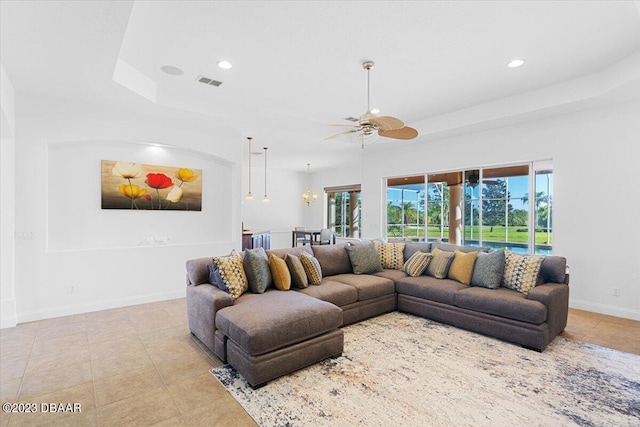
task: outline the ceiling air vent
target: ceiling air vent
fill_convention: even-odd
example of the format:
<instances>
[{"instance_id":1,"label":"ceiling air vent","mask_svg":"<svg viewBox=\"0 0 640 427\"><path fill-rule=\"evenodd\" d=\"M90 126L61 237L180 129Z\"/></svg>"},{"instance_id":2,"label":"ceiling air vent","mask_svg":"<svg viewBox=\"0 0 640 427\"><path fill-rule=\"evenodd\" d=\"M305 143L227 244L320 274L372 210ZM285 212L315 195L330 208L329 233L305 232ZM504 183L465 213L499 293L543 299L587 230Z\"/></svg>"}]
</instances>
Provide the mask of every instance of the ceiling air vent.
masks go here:
<instances>
[{"instance_id":1,"label":"ceiling air vent","mask_svg":"<svg viewBox=\"0 0 640 427\"><path fill-rule=\"evenodd\" d=\"M359 119L352 117L344 117L343 119L348 121L355 122L359 122Z\"/></svg>"},{"instance_id":2,"label":"ceiling air vent","mask_svg":"<svg viewBox=\"0 0 640 427\"><path fill-rule=\"evenodd\" d=\"M204 84L212 86L219 87L222 83L222 82L203 76L198 76L197 81Z\"/></svg>"}]
</instances>

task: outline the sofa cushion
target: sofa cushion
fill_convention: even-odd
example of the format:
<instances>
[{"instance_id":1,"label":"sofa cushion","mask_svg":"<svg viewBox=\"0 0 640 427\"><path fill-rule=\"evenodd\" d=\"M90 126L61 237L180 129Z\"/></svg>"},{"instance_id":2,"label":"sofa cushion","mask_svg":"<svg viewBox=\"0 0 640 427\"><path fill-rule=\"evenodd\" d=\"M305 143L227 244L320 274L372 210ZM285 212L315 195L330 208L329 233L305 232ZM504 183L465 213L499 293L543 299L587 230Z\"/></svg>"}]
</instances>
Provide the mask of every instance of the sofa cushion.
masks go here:
<instances>
[{"instance_id":1,"label":"sofa cushion","mask_svg":"<svg viewBox=\"0 0 640 427\"><path fill-rule=\"evenodd\" d=\"M455 249L454 253L455 255L448 272L447 277L466 285L470 284L478 251L471 251L466 253L459 250Z\"/></svg>"},{"instance_id":2,"label":"sofa cushion","mask_svg":"<svg viewBox=\"0 0 640 427\"><path fill-rule=\"evenodd\" d=\"M320 264L324 276L331 276L339 274L351 273L353 272L351 262L345 248L346 244L327 245L317 245L313 246L312 252Z\"/></svg>"},{"instance_id":3,"label":"sofa cushion","mask_svg":"<svg viewBox=\"0 0 640 427\"><path fill-rule=\"evenodd\" d=\"M471 286L477 286L492 289L496 289L500 287L504 270L505 261L504 248L497 251L487 253L479 252L476 260L471 281Z\"/></svg>"},{"instance_id":4,"label":"sofa cushion","mask_svg":"<svg viewBox=\"0 0 640 427\"><path fill-rule=\"evenodd\" d=\"M523 255L508 251L505 251L505 269L502 281L502 286L512 289L527 295L532 288L536 286L539 272L545 257L538 255Z\"/></svg>"},{"instance_id":5,"label":"sofa cushion","mask_svg":"<svg viewBox=\"0 0 640 427\"><path fill-rule=\"evenodd\" d=\"M248 290L248 282L244 270L242 258L234 249L229 256L214 257L213 262L218 269L222 280L229 294L234 300Z\"/></svg>"},{"instance_id":6,"label":"sofa cushion","mask_svg":"<svg viewBox=\"0 0 640 427\"><path fill-rule=\"evenodd\" d=\"M319 285L322 280L322 272L321 267L317 259L311 255L304 253L299 257L305 272L308 279L309 284L314 285Z\"/></svg>"},{"instance_id":7,"label":"sofa cushion","mask_svg":"<svg viewBox=\"0 0 640 427\"><path fill-rule=\"evenodd\" d=\"M291 283L293 287L300 288L305 288L309 285L307 276L301 261L297 256L290 254L286 254L284 259L289 270L291 277Z\"/></svg>"},{"instance_id":8,"label":"sofa cushion","mask_svg":"<svg viewBox=\"0 0 640 427\"><path fill-rule=\"evenodd\" d=\"M395 286L393 281L385 278L373 275L342 274L342 275L331 276L330 280L346 284L352 286L357 289L358 295L358 301L367 300L394 293L395 291Z\"/></svg>"},{"instance_id":9,"label":"sofa cushion","mask_svg":"<svg viewBox=\"0 0 640 427\"><path fill-rule=\"evenodd\" d=\"M283 259L273 254L269 254L269 266L272 277L273 282L276 289L283 291L289 290L291 285L291 276L288 267Z\"/></svg>"},{"instance_id":10,"label":"sofa cushion","mask_svg":"<svg viewBox=\"0 0 640 427\"><path fill-rule=\"evenodd\" d=\"M471 287L458 291L455 296L455 303L459 307L516 320L534 324L540 324L545 322L547 315L547 310L545 305L538 301L530 300L522 293L512 290L504 288L494 289L490 289L479 287Z\"/></svg>"},{"instance_id":11,"label":"sofa cushion","mask_svg":"<svg viewBox=\"0 0 640 427\"><path fill-rule=\"evenodd\" d=\"M199 258L187 260L185 264L190 285L199 285L205 283L210 283L210 271L209 266L212 261L212 257L202 257L204 258Z\"/></svg>"},{"instance_id":12,"label":"sofa cushion","mask_svg":"<svg viewBox=\"0 0 640 427\"><path fill-rule=\"evenodd\" d=\"M345 249L349 257L354 274L370 274L383 271L375 245L372 243L365 245L347 245Z\"/></svg>"},{"instance_id":13,"label":"sofa cushion","mask_svg":"<svg viewBox=\"0 0 640 427\"><path fill-rule=\"evenodd\" d=\"M268 261L268 258L265 251L262 247L245 251L243 262L244 270L247 278L250 291L256 293L263 293L272 283L272 278Z\"/></svg>"},{"instance_id":14,"label":"sofa cushion","mask_svg":"<svg viewBox=\"0 0 640 427\"><path fill-rule=\"evenodd\" d=\"M355 287L345 284L333 281L329 279L324 279L320 285L316 286L310 286L304 289L299 289L298 291L305 294L334 304L341 307L358 301L358 292Z\"/></svg>"},{"instance_id":15,"label":"sofa cushion","mask_svg":"<svg viewBox=\"0 0 640 427\"><path fill-rule=\"evenodd\" d=\"M434 277L440 279L446 278L450 266L456 253L444 251L437 248L434 248L433 252L432 250L433 257L427 267L426 274Z\"/></svg>"},{"instance_id":16,"label":"sofa cushion","mask_svg":"<svg viewBox=\"0 0 640 427\"><path fill-rule=\"evenodd\" d=\"M377 241L374 241L375 246L379 256L382 268L401 270L404 263L404 249L405 243L385 243Z\"/></svg>"},{"instance_id":17,"label":"sofa cushion","mask_svg":"<svg viewBox=\"0 0 640 427\"><path fill-rule=\"evenodd\" d=\"M405 262L402 270L410 276L414 277L422 275L428 266L433 256L431 253L427 253L419 251L412 254Z\"/></svg>"},{"instance_id":18,"label":"sofa cushion","mask_svg":"<svg viewBox=\"0 0 640 427\"><path fill-rule=\"evenodd\" d=\"M456 281L448 279L439 279L429 276L424 275L417 277L409 277L396 281L396 290L399 294L403 294L451 305L455 305L455 294L460 290L469 287Z\"/></svg>"},{"instance_id":19,"label":"sofa cushion","mask_svg":"<svg viewBox=\"0 0 640 427\"><path fill-rule=\"evenodd\" d=\"M538 279L538 284L547 283L564 283L566 274L566 258L559 256L546 256L541 266Z\"/></svg>"},{"instance_id":20,"label":"sofa cushion","mask_svg":"<svg viewBox=\"0 0 640 427\"><path fill-rule=\"evenodd\" d=\"M403 251L403 255L405 262L416 252L422 252L429 253L431 249L431 243L427 242L405 242L405 246Z\"/></svg>"},{"instance_id":21,"label":"sofa cushion","mask_svg":"<svg viewBox=\"0 0 640 427\"><path fill-rule=\"evenodd\" d=\"M342 310L333 304L303 294L299 292L279 292L273 289L261 294L254 294L248 293L239 298L234 305L219 310L216 316L216 324L220 331L250 355L259 355L312 338L342 326Z\"/></svg>"},{"instance_id":22,"label":"sofa cushion","mask_svg":"<svg viewBox=\"0 0 640 427\"><path fill-rule=\"evenodd\" d=\"M387 269L383 269L383 270L379 272L373 273L373 275L389 279L395 282L396 280L404 278L408 276L405 272L401 270Z\"/></svg>"}]
</instances>

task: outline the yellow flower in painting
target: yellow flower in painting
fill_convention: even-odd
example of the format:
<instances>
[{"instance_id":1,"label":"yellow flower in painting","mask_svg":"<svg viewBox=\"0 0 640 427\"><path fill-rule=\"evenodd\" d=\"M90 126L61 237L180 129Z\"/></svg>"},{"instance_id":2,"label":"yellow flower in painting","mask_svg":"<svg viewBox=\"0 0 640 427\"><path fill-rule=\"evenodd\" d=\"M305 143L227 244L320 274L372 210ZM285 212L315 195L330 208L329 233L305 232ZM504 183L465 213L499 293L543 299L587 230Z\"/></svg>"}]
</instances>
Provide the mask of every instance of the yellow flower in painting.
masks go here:
<instances>
[{"instance_id":1,"label":"yellow flower in painting","mask_svg":"<svg viewBox=\"0 0 640 427\"><path fill-rule=\"evenodd\" d=\"M192 169L186 168L179 168L175 173L175 177L180 180L184 182L192 182L197 179L198 175L196 175L194 171Z\"/></svg>"},{"instance_id":2,"label":"yellow flower in painting","mask_svg":"<svg viewBox=\"0 0 640 427\"><path fill-rule=\"evenodd\" d=\"M113 175L120 176L126 179L130 179L139 177L142 173L142 169L140 164L135 163L121 162L117 162L112 170Z\"/></svg>"},{"instance_id":3,"label":"yellow flower in painting","mask_svg":"<svg viewBox=\"0 0 640 427\"><path fill-rule=\"evenodd\" d=\"M183 192L181 188L177 186L174 186L170 191L167 196L166 199L170 201L171 202L175 203L179 202L182 198L183 194Z\"/></svg>"},{"instance_id":4,"label":"yellow flower in painting","mask_svg":"<svg viewBox=\"0 0 640 427\"><path fill-rule=\"evenodd\" d=\"M134 184L121 184L118 188L118 190L122 195L133 200L142 197L147 193L147 189L141 189L138 185Z\"/></svg>"}]
</instances>

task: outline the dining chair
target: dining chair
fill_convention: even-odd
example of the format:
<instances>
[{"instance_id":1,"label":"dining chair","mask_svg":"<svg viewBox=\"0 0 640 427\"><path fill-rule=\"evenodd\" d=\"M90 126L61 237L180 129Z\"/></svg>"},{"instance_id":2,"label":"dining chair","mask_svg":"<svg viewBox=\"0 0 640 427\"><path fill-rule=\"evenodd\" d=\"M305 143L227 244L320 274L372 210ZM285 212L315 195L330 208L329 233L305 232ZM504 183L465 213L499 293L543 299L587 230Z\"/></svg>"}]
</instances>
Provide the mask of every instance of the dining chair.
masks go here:
<instances>
[{"instance_id":1,"label":"dining chair","mask_svg":"<svg viewBox=\"0 0 640 427\"><path fill-rule=\"evenodd\" d=\"M303 246L307 244L311 244L311 240L310 235L306 234L305 227L296 227L294 228L296 247L300 244L304 245Z\"/></svg>"},{"instance_id":2,"label":"dining chair","mask_svg":"<svg viewBox=\"0 0 640 427\"><path fill-rule=\"evenodd\" d=\"M313 241L312 240L312 244L321 245L326 245L331 244L331 239L333 234L331 230L328 228L323 228L320 230L320 234L317 240Z\"/></svg>"}]
</instances>

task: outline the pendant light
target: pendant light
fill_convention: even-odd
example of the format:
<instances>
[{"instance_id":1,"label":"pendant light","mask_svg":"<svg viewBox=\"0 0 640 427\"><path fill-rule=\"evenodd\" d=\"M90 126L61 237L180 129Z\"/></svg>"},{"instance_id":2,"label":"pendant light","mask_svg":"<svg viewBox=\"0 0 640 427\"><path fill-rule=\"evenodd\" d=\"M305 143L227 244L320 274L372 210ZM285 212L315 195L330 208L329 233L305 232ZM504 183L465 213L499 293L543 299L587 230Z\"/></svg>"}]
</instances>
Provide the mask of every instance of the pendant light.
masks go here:
<instances>
[{"instance_id":1,"label":"pendant light","mask_svg":"<svg viewBox=\"0 0 640 427\"><path fill-rule=\"evenodd\" d=\"M267 151L268 147L263 147L264 153L264 173L265 177L264 182L264 195L262 199L262 202L269 202L269 200L267 194Z\"/></svg>"},{"instance_id":2,"label":"pendant light","mask_svg":"<svg viewBox=\"0 0 640 427\"><path fill-rule=\"evenodd\" d=\"M252 164L251 160L252 154L251 150L252 148L252 137L247 137L249 143L248 146L248 192L246 196L246 200L253 200L253 195L251 191L251 182Z\"/></svg>"},{"instance_id":3,"label":"pendant light","mask_svg":"<svg viewBox=\"0 0 640 427\"><path fill-rule=\"evenodd\" d=\"M307 170L308 168L307 175L308 187L305 193L303 193L302 198L303 196L303 200L309 207L311 203L311 202L315 202L317 200L318 196L317 194L312 194L311 192L309 175L310 177L310 163L307 163Z\"/></svg>"}]
</instances>

